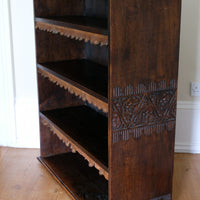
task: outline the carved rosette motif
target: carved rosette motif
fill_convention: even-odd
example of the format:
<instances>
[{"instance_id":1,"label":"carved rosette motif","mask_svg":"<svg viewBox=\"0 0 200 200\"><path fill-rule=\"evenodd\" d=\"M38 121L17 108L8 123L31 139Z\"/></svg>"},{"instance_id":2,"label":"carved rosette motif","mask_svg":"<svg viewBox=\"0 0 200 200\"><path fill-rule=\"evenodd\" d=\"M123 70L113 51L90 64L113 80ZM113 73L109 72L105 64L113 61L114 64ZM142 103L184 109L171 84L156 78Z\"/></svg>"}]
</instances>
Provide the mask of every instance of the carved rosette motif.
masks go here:
<instances>
[{"instance_id":1,"label":"carved rosette motif","mask_svg":"<svg viewBox=\"0 0 200 200\"><path fill-rule=\"evenodd\" d=\"M149 200L171 200L171 194L166 194L168 195L165 195L151 199Z\"/></svg>"},{"instance_id":2,"label":"carved rosette motif","mask_svg":"<svg viewBox=\"0 0 200 200\"><path fill-rule=\"evenodd\" d=\"M72 28L64 27L56 25L46 23L42 22L36 22L35 27L37 29L44 31L50 32L54 34L59 34L67 37L73 39L81 41L89 42L92 44L99 45L101 46L108 45L108 36L95 33L86 32L86 31L77 30Z\"/></svg>"},{"instance_id":3,"label":"carved rosette motif","mask_svg":"<svg viewBox=\"0 0 200 200\"><path fill-rule=\"evenodd\" d=\"M120 138L125 141L130 139L132 136L135 140L141 137L141 135L151 135L153 132L157 133L161 133L164 129L169 132L175 129L176 112L176 96L177 84L175 80L171 80L169 84L165 81L158 83L150 83L149 85L139 84L136 89L129 85L123 89L119 87L113 88L112 109L112 137L113 143L118 142Z\"/></svg>"}]
</instances>

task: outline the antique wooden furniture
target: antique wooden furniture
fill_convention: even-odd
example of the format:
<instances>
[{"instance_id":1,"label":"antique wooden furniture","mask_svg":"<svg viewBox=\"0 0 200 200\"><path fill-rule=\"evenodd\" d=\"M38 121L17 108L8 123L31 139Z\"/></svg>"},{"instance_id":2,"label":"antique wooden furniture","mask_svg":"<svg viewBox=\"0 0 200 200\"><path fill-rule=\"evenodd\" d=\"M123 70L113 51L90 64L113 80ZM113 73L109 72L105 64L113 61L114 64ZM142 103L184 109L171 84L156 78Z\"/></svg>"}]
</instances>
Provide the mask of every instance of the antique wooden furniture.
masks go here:
<instances>
[{"instance_id":1,"label":"antique wooden furniture","mask_svg":"<svg viewBox=\"0 0 200 200\"><path fill-rule=\"evenodd\" d=\"M39 159L65 189L72 198L78 200L170 200L172 192L173 159L176 113L176 104L179 44L181 0L55 0L35 0L35 17L38 79L40 114L41 144L41 155Z\"/></svg>"}]
</instances>

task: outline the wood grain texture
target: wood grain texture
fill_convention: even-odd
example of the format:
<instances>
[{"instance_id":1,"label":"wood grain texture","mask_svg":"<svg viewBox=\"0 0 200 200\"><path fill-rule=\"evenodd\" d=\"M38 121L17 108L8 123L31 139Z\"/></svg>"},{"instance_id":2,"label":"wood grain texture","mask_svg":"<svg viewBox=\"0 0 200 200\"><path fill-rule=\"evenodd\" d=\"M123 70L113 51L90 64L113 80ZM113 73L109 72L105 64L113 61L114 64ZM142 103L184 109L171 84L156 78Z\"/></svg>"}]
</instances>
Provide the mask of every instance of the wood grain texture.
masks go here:
<instances>
[{"instance_id":1,"label":"wood grain texture","mask_svg":"<svg viewBox=\"0 0 200 200\"><path fill-rule=\"evenodd\" d=\"M108 0L59 0L55 1L49 0L35 0L34 2L35 12L35 16L38 17L60 16L89 16L101 18L107 18L108 16L108 6L109 8Z\"/></svg>"},{"instance_id":2,"label":"wood grain texture","mask_svg":"<svg viewBox=\"0 0 200 200\"><path fill-rule=\"evenodd\" d=\"M90 91L90 93L94 95L96 93L100 95L101 95L101 99L106 101L107 99L108 87L107 89L108 81L107 66L103 66L95 62L89 61L91 60L81 59L77 59L73 60L68 60L56 62L38 63L38 68L53 74L55 74L62 79L64 79L68 82L69 82L73 85L80 88L81 89Z\"/></svg>"},{"instance_id":3,"label":"wood grain texture","mask_svg":"<svg viewBox=\"0 0 200 200\"><path fill-rule=\"evenodd\" d=\"M81 99L70 93L63 88L58 87L57 85L52 82L47 79L49 78L45 78L38 73L37 79L38 77L38 84L39 102L39 109L42 111L46 110L50 110L60 108L65 108L73 106L83 105L83 103Z\"/></svg>"},{"instance_id":4,"label":"wood grain texture","mask_svg":"<svg viewBox=\"0 0 200 200\"><path fill-rule=\"evenodd\" d=\"M58 0L54 1L50 0L34 0L35 16L39 17L58 16L72 15L74 16L83 14L85 5L85 1L83 0L72 0L74 1L68 0Z\"/></svg>"},{"instance_id":5,"label":"wood grain texture","mask_svg":"<svg viewBox=\"0 0 200 200\"><path fill-rule=\"evenodd\" d=\"M91 43L87 42L85 45L85 58L88 60L90 60L97 63L102 64L100 65L108 67L108 60L109 50L109 46L105 46L93 45Z\"/></svg>"},{"instance_id":6,"label":"wood grain texture","mask_svg":"<svg viewBox=\"0 0 200 200\"><path fill-rule=\"evenodd\" d=\"M109 1L107 0L85 0L85 4L84 15L89 16L103 18L108 18Z\"/></svg>"},{"instance_id":7,"label":"wood grain texture","mask_svg":"<svg viewBox=\"0 0 200 200\"><path fill-rule=\"evenodd\" d=\"M53 155L63 153L71 152L71 148L67 147L64 142L60 140L57 136L53 134L49 128L42 123L42 119L40 117L40 132L43 134L40 134L40 146L41 144L40 151L40 155L44 157L52 156Z\"/></svg>"},{"instance_id":8,"label":"wood grain texture","mask_svg":"<svg viewBox=\"0 0 200 200\"><path fill-rule=\"evenodd\" d=\"M103 46L104 45L108 45L108 36L100 33L90 32L84 30L80 30L73 28L72 28L65 26L64 27L65 23L62 25L58 23L53 24L53 20L43 20L37 21L40 20L36 18L37 22L36 20L35 28L40 30L50 32L54 34L59 34L68 38L77 40L82 41L88 42L88 41L92 44Z\"/></svg>"},{"instance_id":9,"label":"wood grain texture","mask_svg":"<svg viewBox=\"0 0 200 200\"><path fill-rule=\"evenodd\" d=\"M40 153L40 149L24 149L14 148L0 147L0 199L5 200L9 200L13 199L18 200L61 200L71 200L71 199L62 188L52 177L44 167L40 164L36 158ZM200 190L199 192L200 184L200 155L184 154L175 154L174 166L173 187L173 200L200 200Z\"/></svg>"},{"instance_id":10,"label":"wood grain texture","mask_svg":"<svg viewBox=\"0 0 200 200\"><path fill-rule=\"evenodd\" d=\"M84 86L84 82L78 84L58 73L44 67L38 67L41 75L79 97L85 105L89 106L97 112L108 114L108 143L109 161L108 165L109 171L109 200L172 200L172 184L176 105L179 46L180 22L181 0L109 0L90 0L80 1L80 9L77 9L78 1L76 0L70 4L73 20L66 11L67 20L64 15L58 13L58 6L62 6L63 1L59 0L58 5L45 0L43 5L36 0L36 9L42 9L39 17L44 16L48 19L36 18L37 58L39 63L78 59L87 59L109 67L108 83L108 103L105 95L99 94ZM62 147L52 150L53 141L51 136L47 145L46 155L50 152L62 151ZM88 20L91 16L95 20L106 21L109 27L102 27L100 23L91 24ZM54 127L50 126L48 121L48 125L61 140L69 144ZM64 173L56 169L54 173L59 174L65 179ZM78 14L83 21L74 21ZM100 73L96 69L96 75L100 77ZM82 73L82 69L76 71ZM91 68L87 74L91 74ZM43 123L47 126L47 120ZM78 147L72 147L73 151ZM45 2L47 6L45 11ZM43 135L43 129L40 134Z\"/></svg>"},{"instance_id":11,"label":"wood grain texture","mask_svg":"<svg viewBox=\"0 0 200 200\"><path fill-rule=\"evenodd\" d=\"M55 180L53 180L52 177L46 170L38 161L36 158L40 153L39 149L22 149L12 148L0 147L0 200L9 200L13 199L18 200L47 200L45 199L52 200L71 200L71 199Z\"/></svg>"},{"instance_id":12,"label":"wood grain texture","mask_svg":"<svg viewBox=\"0 0 200 200\"><path fill-rule=\"evenodd\" d=\"M51 33L38 30L36 30L36 49L37 61L38 63L49 62L64 60L80 59L85 57L85 43L76 40L72 40L66 37ZM66 48L67 46L71 48Z\"/></svg>"},{"instance_id":13,"label":"wood grain texture","mask_svg":"<svg viewBox=\"0 0 200 200\"><path fill-rule=\"evenodd\" d=\"M36 22L40 22L47 23L47 24L60 26L73 29L80 30L93 33L99 34L108 35L107 26L107 19L98 18L94 17L82 16L65 16L61 17L53 16L52 17L48 17L42 18L36 17L35 20Z\"/></svg>"},{"instance_id":14,"label":"wood grain texture","mask_svg":"<svg viewBox=\"0 0 200 200\"><path fill-rule=\"evenodd\" d=\"M199 191L200 185L200 154L175 154L174 159L174 166L173 187L173 194L172 199L175 200L196 200L200 199L200 189Z\"/></svg>"},{"instance_id":15,"label":"wood grain texture","mask_svg":"<svg viewBox=\"0 0 200 200\"><path fill-rule=\"evenodd\" d=\"M108 18L108 0L73 0L75 1L67 0L60 0L56 1L48 0L35 0L34 4L36 20L35 28L43 31L47 31L52 33L57 34L63 35L69 38L81 41L90 42L96 45L98 44L102 46L104 45L108 45L108 33L107 29L108 23L107 16Z\"/></svg>"},{"instance_id":16,"label":"wood grain texture","mask_svg":"<svg viewBox=\"0 0 200 200\"><path fill-rule=\"evenodd\" d=\"M104 176L108 180L108 162L107 139L107 118L97 113L90 108L83 106L79 106L71 108L63 109L59 109L40 113L41 122L51 130L60 140L64 142L66 146L70 147L73 153L77 152L85 158L88 162L90 167L95 167L99 172L99 174ZM87 128L90 126L90 129ZM98 130L95 129L98 127Z\"/></svg>"},{"instance_id":17,"label":"wood grain texture","mask_svg":"<svg viewBox=\"0 0 200 200\"><path fill-rule=\"evenodd\" d=\"M53 156L46 158L38 158L42 163L49 171L54 177L63 187L73 200L108 200L108 184L106 180L98 174L96 168L88 168L87 163L81 156L77 154L68 153L66 154L61 154Z\"/></svg>"},{"instance_id":18,"label":"wood grain texture","mask_svg":"<svg viewBox=\"0 0 200 200\"><path fill-rule=\"evenodd\" d=\"M81 86L81 87L76 84L76 85L71 81L65 77L40 65L40 67L38 67L38 73L44 77L49 79L49 80L62 88L69 91L70 93L75 95L82 99L84 101L86 101L92 104L96 107L104 112L108 113L108 107L107 98L92 91L85 87Z\"/></svg>"},{"instance_id":19,"label":"wood grain texture","mask_svg":"<svg viewBox=\"0 0 200 200\"><path fill-rule=\"evenodd\" d=\"M166 200L171 199L172 187L173 159L174 139L175 129L174 125L176 112L173 111L173 126L171 123L169 131L167 126L163 127L159 125L165 124L169 118L165 118L167 108L163 109L173 99L174 102L172 107L176 108L176 87L156 89L152 92L145 93L152 83L157 85L161 82L165 82L169 86L172 80L177 80L178 72L179 39L180 29L180 18L181 0L165 0L161 1L155 0L133 0L118 1L110 0L110 67L109 118L109 173L110 179L109 184L110 200L122 199L131 200L134 198L141 200L162 199ZM124 89L131 85L134 94L129 94ZM115 138L117 142L113 142L113 136L117 130L123 131ZM126 95L124 96L120 94L116 97L115 92L116 87ZM157 132L157 126L161 129ZM153 100L151 95L155 96ZM172 94L168 96L168 92ZM120 112L120 117L117 116Z\"/></svg>"}]
</instances>

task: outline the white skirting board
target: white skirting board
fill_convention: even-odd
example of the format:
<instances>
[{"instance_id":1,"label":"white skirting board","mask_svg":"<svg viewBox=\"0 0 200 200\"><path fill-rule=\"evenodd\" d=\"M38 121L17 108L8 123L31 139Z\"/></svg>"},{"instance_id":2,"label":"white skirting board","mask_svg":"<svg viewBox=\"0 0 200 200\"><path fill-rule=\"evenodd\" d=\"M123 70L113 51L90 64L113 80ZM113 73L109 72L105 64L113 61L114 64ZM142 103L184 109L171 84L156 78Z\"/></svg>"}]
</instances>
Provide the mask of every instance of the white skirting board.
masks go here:
<instances>
[{"instance_id":1,"label":"white skirting board","mask_svg":"<svg viewBox=\"0 0 200 200\"><path fill-rule=\"evenodd\" d=\"M200 153L200 102L195 102L183 101L185 102L179 101L177 107L177 114L176 133L175 148L175 152L196 153Z\"/></svg>"},{"instance_id":2,"label":"white skirting board","mask_svg":"<svg viewBox=\"0 0 200 200\"><path fill-rule=\"evenodd\" d=\"M39 130L39 116L38 103L37 99L35 100L25 100L24 99L16 101L16 126L17 134L16 143L15 147L26 148L38 148L40 147Z\"/></svg>"}]
</instances>

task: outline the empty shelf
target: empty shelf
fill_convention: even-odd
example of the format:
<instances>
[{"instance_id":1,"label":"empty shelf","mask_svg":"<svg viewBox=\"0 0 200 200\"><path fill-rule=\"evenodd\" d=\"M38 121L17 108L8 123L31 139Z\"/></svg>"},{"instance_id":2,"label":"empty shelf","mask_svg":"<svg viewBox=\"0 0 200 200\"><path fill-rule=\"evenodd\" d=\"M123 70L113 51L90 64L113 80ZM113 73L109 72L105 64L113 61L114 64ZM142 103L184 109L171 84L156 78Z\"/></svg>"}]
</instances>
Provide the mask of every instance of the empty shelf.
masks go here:
<instances>
[{"instance_id":1,"label":"empty shelf","mask_svg":"<svg viewBox=\"0 0 200 200\"><path fill-rule=\"evenodd\" d=\"M95 168L89 168L86 161L80 156L77 154L67 153L65 154L61 154L45 158L41 157L39 159L44 166L49 170L54 177L66 190L71 197L75 200L108 200L108 183L101 175L100 177Z\"/></svg>"}]
</instances>

